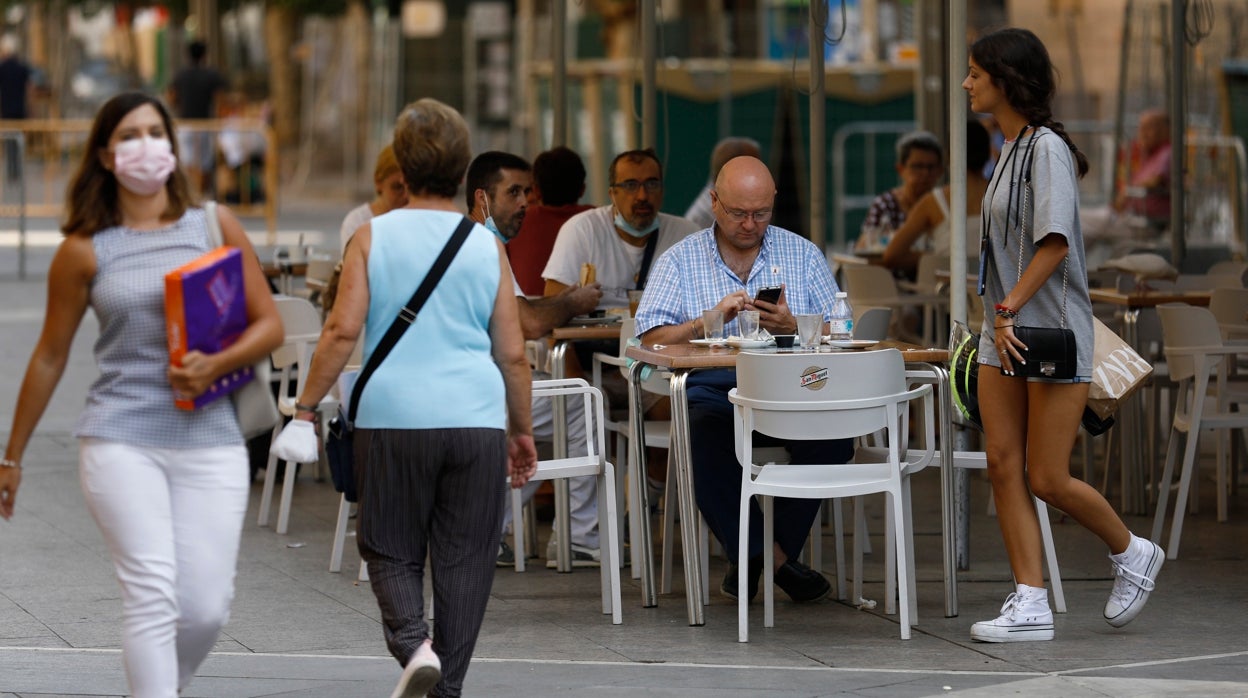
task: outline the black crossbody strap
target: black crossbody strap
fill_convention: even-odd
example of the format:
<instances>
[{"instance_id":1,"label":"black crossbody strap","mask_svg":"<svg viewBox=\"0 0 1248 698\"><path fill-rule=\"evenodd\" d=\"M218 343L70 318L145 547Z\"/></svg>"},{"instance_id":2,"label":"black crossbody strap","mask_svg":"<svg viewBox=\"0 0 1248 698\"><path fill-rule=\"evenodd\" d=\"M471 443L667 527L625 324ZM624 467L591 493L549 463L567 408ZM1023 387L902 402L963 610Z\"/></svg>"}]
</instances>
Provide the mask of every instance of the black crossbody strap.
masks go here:
<instances>
[{"instance_id":1,"label":"black crossbody strap","mask_svg":"<svg viewBox=\"0 0 1248 698\"><path fill-rule=\"evenodd\" d=\"M464 217L408 303L401 310L373 352L363 368L353 388L347 415L348 422L353 424L363 389L371 376L394 347L407 329L415 322L420 310L438 284L472 229L474 224L469 218Z\"/></svg>"},{"instance_id":2,"label":"black crossbody strap","mask_svg":"<svg viewBox=\"0 0 1248 698\"><path fill-rule=\"evenodd\" d=\"M647 241L635 286L636 290L644 290L645 285L657 245L658 238L661 232L657 229L650 236Z\"/></svg>"}]
</instances>

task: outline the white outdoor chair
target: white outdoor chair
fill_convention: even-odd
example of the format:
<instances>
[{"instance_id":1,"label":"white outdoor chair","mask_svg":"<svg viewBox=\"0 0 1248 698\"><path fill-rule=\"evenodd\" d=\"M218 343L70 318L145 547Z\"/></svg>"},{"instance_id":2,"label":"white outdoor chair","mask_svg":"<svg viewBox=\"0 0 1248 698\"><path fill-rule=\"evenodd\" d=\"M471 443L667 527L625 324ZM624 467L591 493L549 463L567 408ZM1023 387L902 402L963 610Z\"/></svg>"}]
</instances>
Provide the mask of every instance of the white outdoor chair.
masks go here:
<instances>
[{"instance_id":1,"label":"white outdoor chair","mask_svg":"<svg viewBox=\"0 0 1248 698\"><path fill-rule=\"evenodd\" d=\"M894 314L893 327L890 336L917 342L927 346L935 346L945 340L936 329L936 317L942 314L948 296L929 293L901 294L891 272L883 267L872 265L860 265L844 267L845 284L851 303L896 308L915 306L921 308L925 318L931 317L931 321L925 322L924 334L920 336L905 332L900 323L898 314Z\"/></svg>"},{"instance_id":2,"label":"white outdoor chair","mask_svg":"<svg viewBox=\"0 0 1248 698\"><path fill-rule=\"evenodd\" d=\"M736 407L734 421L738 458L742 465L742 490L739 531L749 531L750 497L760 496L764 520L764 627L774 627L773 548L772 497L828 499L882 492L889 494L888 534L897 550L908 550L909 486L900 456L906 440L907 405L911 400L922 399L929 444L934 443L934 403L930 384L907 390L904 362L896 349L855 353L805 354L741 354L737 364L737 386L728 396ZM887 462L810 465L757 465L753 443L754 431L783 439L822 439L851 438L884 430L889 450ZM900 620L902 639L910 639L911 573L907 554L896 559L896 580L901 597ZM748 594L738 594L739 642L748 642ZM738 560L747 560L749 536L741 535Z\"/></svg>"},{"instance_id":3,"label":"white outdoor chair","mask_svg":"<svg viewBox=\"0 0 1248 698\"><path fill-rule=\"evenodd\" d=\"M294 378L296 388L295 395L300 395L306 381L313 350L320 337L321 325L320 313L312 303L304 299L287 296L276 296L275 302L285 330L285 341L271 353L274 368L280 372L278 406L285 415L294 414L294 399L287 397L292 378L292 370L297 366L298 371ZM287 462L279 508L276 532L283 535L287 532L297 464ZM268 526L271 502L276 476L276 457L270 454L266 469L257 522L259 526ZM335 398L328 396L320 402L319 418L323 434L327 414L331 414L338 404ZM316 478L321 479L321 463L323 453L316 463ZM281 423L274 428L272 436L275 440L282 427Z\"/></svg>"},{"instance_id":4,"label":"white outdoor chair","mask_svg":"<svg viewBox=\"0 0 1248 698\"><path fill-rule=\"evenodd\" d=\"M1209 306L1209 310L1214 316L1226 340L1232 341L1248 339L1248 289L1242 288L1219 287L1213 289Z\"/></svg>"},{"instance_id":5,"label":"white outdoor chair","mask_svg":"<svg viewBox=\"0 0 1248 698\"><path fill-rule=\"evenodd\" d=\"M592 475L598 477L598 508L601 557L600 564L603 614L611 614L613 624L621 624L621 586L619 566L620 546L614 466L606 460L603 448L605 441L603 396L601 392L582 379L569 379L533 381L533 399L548 399L563 395L568 400L583 399L587 455L540 461L536 472L531 479L537 481ZM524 516L514 515L516 571L521 572L525 570ZM520 512L522 507L520 488L510 489L512 512Z\"/></svg>"},{"instance_id":6,"label":"white outdoor chair","mask_svg":"<svg viewBox=\"0 0 1248 698\"><path fill-rule=\"evenodd\" d=\"M855 320L853 330L853 338L859 340L866 340L881 341L887 338L892 318L892 307L864 307L860 309L856 307L855 312L858 316Z\"/></svg>"},{"instance_id":7,"label":"white outdoor chair","mask_svg":"<svg viewBox=\"0 0 1248 698\"><path fill-rule=\"evenodd\" d=\"M1232 411L1232 406L1248 404L1248 394L1236 389L1228 380L1229 368L1244 347L1225 344L1216 320L1209 309L1178 304L1165 304L1158 307L1171 378L1178 383L1175 400L1175 410L1163 473L1158 486L1158 504L1150 539L1159 544L1168 506L1170 485L1174 474L1180 434L1186 437L1183 460L1179 470L1180 478L1169 542L1165 547L1168 559L1177 559L1184 516L1193 473L1197 466L1199 434L1202 429L1230 430L1242 438L1248 425L1248 411ZM1228 460L1225 435L1218 439L1216 467L1217 521L1227 521Z\"/></svg>"}]
</instances>

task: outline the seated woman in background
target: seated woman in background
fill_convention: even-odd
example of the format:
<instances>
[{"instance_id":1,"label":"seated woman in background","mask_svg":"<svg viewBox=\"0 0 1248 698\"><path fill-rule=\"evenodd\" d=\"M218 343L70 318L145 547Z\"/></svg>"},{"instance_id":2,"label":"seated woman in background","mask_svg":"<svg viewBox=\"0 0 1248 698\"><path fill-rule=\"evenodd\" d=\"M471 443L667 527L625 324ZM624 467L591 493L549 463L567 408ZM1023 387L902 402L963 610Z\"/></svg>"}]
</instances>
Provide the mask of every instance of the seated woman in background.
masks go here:
<instances>
[{"instance_id":1,"label":"seated woman in background","mask_svg":"<svg viewBox=\"0 0 1248 698\"><path fill-rule=\"evenodd\" d=\"M380 152L377 158L374 174L375 199L351 210L345 217L340 229L340 252L345 250L347 243L358 228L375 217L406 205L408 196L402 173L391 145L386 145Z\"/></svg>"},{"instance_id":2,"label":"seated woman in background","mask_svg":"<svg viewBox=\"0 0 1248 698\"><path fill-rule=\"evenodd\" d=\"M933 189L919 200L902 226L895 231L882 257L883 265L912 278L924 249L933 254L948 256L951 247L949 206L951 186L946 185ZM982 200L988 184L982 173L991 153L989 134L978 120L968 120L966 124L966 138L967 180L966 201L967 221L966 226L967 256L977 254L980 231L980 214ZM927 245L916 244L926 234Z\"/></svg>"},{"instance_id":3,"label":"seated woman in background","mask_svg":"<svg viewBox=\"0 0 1248 698\"><path fill-rule=\"evenodd\" d=\"M903 135L896 143L897 157L895 167L901 180L901 184L882 193L873 200L862 225L862 232L858 239L858 248L885 245L891 233L900 228L917 202L939 182L943 173L943 155L940 142L934 134L926 131L915 131Z\"/></svg>"}]
</instances>

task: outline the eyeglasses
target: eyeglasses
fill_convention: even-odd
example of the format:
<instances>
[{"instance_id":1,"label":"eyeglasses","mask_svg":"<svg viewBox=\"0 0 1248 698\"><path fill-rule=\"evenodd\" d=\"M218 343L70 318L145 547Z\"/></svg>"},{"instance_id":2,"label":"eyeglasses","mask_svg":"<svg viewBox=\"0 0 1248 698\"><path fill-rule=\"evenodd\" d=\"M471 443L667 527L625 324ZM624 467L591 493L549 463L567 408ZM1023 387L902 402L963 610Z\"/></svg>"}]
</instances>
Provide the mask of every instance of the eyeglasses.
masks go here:
<instances>
[{"instance_id":1,"label":"eyeglasses","mask_svg":"<svg viewBox=\"0 0 1248 698\"><path fill-rule=\"evenodd\" d=\"M721 200L720 205L721 209L728 218L733 221L739 223L743 222L748 219L752 219L756 223L767 223L773 215L772 209L767 209L752 211L746 211L738 209L730 209L724 206Z\"/></svg>"},{"instance_id":2,"label":"eyeglasses","mask_svg":"<svg viewBox=\"0 0 1248 698\"><path fill-rule=\"evenodd\" d=\"M610 186L621 190L629 194L636 194L640 188L644 187L647 193L651 194L659 192L663 187L663 181L657 178L652 178L644 181L632 180L632 179L614 183Z\"/></svg>"}]
</instances>

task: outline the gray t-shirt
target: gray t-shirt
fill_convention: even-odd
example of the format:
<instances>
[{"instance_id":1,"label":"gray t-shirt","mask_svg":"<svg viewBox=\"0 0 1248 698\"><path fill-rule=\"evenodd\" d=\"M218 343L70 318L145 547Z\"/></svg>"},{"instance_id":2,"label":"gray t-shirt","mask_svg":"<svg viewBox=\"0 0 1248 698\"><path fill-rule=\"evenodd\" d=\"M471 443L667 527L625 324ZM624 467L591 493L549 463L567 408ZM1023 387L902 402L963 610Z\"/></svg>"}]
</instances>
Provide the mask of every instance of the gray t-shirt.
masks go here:
<instances>
[{"instance_id":1,"label":"gray t-shirt","mask_svg":"<svg viewBox=\"0 0 1248 698\"><path fill-rule=\"evenodd\" d=\"M987 223L991 250L988 258L984 300L985 314L979 350L979 363L1000 368L994 340L994 309L1019 280L1019 257L1023 271L1030 264L1037 246L1051 233L1067 238L1070 250L1065 260L1021 310L1016 324L1037 327L1067 327L1074 332L1077 349L1077 378L1082 381L1091 380L1094 332L1092 311L1088 288L1084 242L1079 224L1077 171L1073 155L1062 138L1048 128L1042 127L1004 146L986 193L982 209ZM1024 199L1029 219L1025 223L1027 237L1020 246L1019 213ZM1027 168L1031 173L1030 187L1024 192Z\"/></svg>"}]
</instances>

